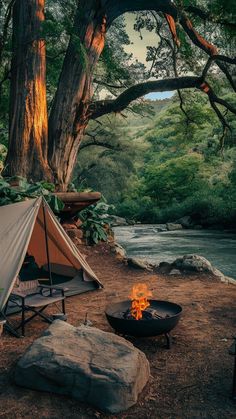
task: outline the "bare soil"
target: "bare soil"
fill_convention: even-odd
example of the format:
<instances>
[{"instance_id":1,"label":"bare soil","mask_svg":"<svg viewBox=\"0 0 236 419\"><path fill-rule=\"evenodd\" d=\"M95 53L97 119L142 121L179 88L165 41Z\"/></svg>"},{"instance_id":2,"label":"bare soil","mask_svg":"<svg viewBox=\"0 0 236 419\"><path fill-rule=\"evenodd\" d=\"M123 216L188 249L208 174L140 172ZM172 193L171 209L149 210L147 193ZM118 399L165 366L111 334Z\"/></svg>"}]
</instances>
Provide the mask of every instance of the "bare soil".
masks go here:
<instances>
[{"instance_id":1,"label":"bare soil","mask_svg":"<svg viewBox=\"0 0 236 419\"><path fill-rule=\"evenodd\" d=\"M47 393L33 391L17 387L12 380L15 363L25 350L48 326L41 320L35 320L27 325L25 338L20 339L4 334L0 340L0 418L57 419L77 418L81 419L98 418L116 419L173 418L220 418L236 418L236 403L230 400L234 358L227 353L232 341L232 337L235 333L236 287L232 285L226 285L207 275L171 276L159 275L129 268L113 256L108 245L102 245L91 248L83 247L82 252L87 255L87 259L104 285L104 289L69 298L67 304L68 321L76 326L83 322L87 313L94 326L106 331L111 331L104 314L105 307L113 301L116 302L127 298L133 284L139 282L144 282L148 284L153 293L153 298L167 300L182 304L183 314L179 324L172 332L174 343L170 350L165 349L165 339L161 337L145 339L132 338L132 343L145 353L151 365L151 379L139 398L138 403L127 411L116 415L109 415L69 398Z\"/></svg>"}]
</instances>

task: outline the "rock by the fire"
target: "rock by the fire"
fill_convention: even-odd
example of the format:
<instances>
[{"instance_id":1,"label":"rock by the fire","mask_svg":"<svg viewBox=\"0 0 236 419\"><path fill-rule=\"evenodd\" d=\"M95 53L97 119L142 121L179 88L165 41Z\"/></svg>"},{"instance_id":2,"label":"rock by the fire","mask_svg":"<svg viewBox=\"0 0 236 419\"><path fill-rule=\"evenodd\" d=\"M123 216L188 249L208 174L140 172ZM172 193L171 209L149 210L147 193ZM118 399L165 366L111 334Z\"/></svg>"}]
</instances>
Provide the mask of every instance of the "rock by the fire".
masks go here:
<instances>
[{"instance_id":1,"label":"rock by the fire","mask_svg":"<svg viewBox=\"0 0 236 419\"><path fill-rule=\"evenodd\" d=\"M136 403L139 394L147 382L150 375L149 362L144 354L123 338L112 333L108 333L92 327L82 326L76 328L67 323L56 320L43 335L32 344L17 364L15 372L15 381L18 385L36 390L53 392L70 396L80 401L90 404L99 409L112 413L116 413L127 409Z\"/></svg>"}]
</instances>

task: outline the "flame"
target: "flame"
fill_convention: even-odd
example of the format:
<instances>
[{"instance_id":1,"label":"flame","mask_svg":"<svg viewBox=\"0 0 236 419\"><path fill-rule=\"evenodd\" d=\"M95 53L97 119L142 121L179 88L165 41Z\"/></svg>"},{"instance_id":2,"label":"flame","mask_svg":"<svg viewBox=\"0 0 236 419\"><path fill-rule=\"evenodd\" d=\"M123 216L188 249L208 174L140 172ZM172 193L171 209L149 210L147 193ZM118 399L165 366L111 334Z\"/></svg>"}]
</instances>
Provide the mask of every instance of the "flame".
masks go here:
<instances>
[{"instance_id":1,"label":"flame","mask_svg":"<svg viewBox=\"0 0 236 419\"><path fill-rule=\"evenodd\" d=\"M150 306L150 304L148 300L149 297L152 297L152 292L148 290L148 288L146 284L139 283L135 285L134 285L132 289L131 295L128 297L132 300L131 311L131 315L137 320L143 319L142 318L142 313L146 308Z\"/></svg>"}]
</instances>

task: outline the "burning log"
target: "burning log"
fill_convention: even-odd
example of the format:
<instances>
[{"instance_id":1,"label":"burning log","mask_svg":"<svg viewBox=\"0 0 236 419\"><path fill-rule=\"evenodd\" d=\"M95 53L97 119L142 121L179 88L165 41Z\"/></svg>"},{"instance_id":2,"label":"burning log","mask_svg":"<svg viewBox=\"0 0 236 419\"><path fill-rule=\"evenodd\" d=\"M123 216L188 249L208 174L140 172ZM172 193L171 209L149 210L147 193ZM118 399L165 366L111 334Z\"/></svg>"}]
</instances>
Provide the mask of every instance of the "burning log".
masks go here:
<instances>
[{"instance_id":1,"label":"burning log","mask_svg":"<svg viewBox=\"0 0 236 419\"><path fill-rule=\"evenodd\" d=\"M143 310L142 313L142 320L164 319L170 316L167 313L165 316L161 316L155 309L149 308L147 310ZM135 318L132 313L132 309L130 308L128 308L123 314L123 318L128 320L132 320Z\"/></svg>"}]
</instances>

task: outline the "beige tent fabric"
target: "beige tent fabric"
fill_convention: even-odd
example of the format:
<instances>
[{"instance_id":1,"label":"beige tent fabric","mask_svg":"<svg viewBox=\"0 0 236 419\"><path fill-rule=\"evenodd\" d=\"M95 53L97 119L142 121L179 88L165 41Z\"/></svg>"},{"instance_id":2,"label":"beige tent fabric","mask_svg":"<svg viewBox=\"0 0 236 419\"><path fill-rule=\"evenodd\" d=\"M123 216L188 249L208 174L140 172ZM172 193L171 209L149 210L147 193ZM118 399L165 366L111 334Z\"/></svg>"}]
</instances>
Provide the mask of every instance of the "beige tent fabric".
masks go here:
<instances>
[{"instance_id":1,"label":"beige tent fabric","mask_svg":"<svg viewBox=\"0 0 236 419\"><path fill-rule=\"evenodd\" d=\"M66 233L54 215L52 211L44 200L47 229L50 264L69 266L75 268L75 273L82 268L87 274L85 280L92 280L99 281L95 274L72 241ZM30 242L28 252L29 254L34 256L37 264L41 267L45 265L47 261L44 224L43 207L41 204L38 215Z\"/></svg>"},{"instance_id":2,"label":"beige tent fabric","mask_svg":"<svg viewBox=\"0 0 236 419\"><path fill-rule=\"evenodd\" d=\"M1 291L0 296L0 310L3 309L14 285L15 280L21 267L26 253L37 215L39 207L41 202L37 199L22 202L15 204L0 207L0 287Z\"/></svg>"},{"instance_id":3,"label":"beige tent fabric","mask_svg":"<svg viewBox=\"0 0 236 419\"><path fill-rule=\"evenodd\" d=\"M41 267L47 265L47 259L44 220L44 211L46 220L49 252L51 266L63 265L66 269L71 271L72 276L76 275L78 270L82 269L84 274L83 276L85 281L96 281L102 288L102 285L90 267L66 233L43 198L40 197L35 199L0 207L0 289L2 289L0 296L0 310L3 309L14 285L15 280L23 263L26 252L34 256L37 264Z\"/></svg>"}]
</instances>

